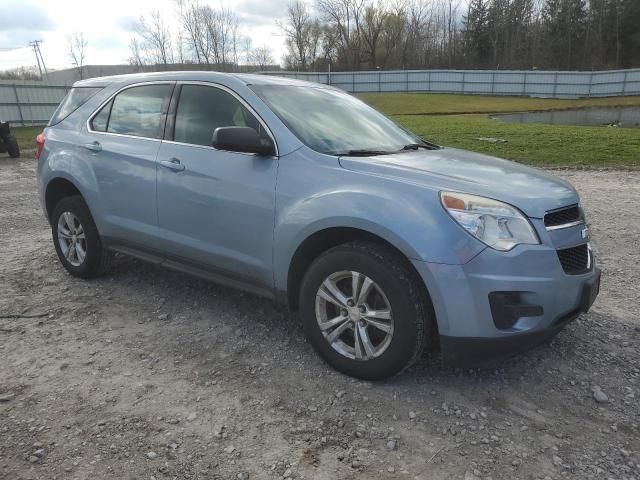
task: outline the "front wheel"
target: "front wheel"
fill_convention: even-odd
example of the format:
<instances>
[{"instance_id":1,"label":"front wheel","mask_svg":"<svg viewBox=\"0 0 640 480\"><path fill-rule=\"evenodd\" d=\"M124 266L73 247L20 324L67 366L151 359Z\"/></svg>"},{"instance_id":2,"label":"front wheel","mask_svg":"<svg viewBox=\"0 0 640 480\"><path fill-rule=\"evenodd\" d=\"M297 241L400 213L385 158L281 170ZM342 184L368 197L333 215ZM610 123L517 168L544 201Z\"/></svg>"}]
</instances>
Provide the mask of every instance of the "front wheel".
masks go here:
<instances>
[{"instance_id":1,"label":"front wheel","mask_svg":"<svg viewBox=\"0 0 640 480\"><path fill-rule=\"evenodd\" d=\"M366 242L353 242L330 249L313 262L304 277L300 293L300 307L304 330L314 348L323 359L336 370L354 377L367 380L378 380L390 377L402 371L420 357L429 337L434 331L434 320L430 302L415 272L411 270L406 261L399 253L385 246Z\"/></svg>"}]
</instances>

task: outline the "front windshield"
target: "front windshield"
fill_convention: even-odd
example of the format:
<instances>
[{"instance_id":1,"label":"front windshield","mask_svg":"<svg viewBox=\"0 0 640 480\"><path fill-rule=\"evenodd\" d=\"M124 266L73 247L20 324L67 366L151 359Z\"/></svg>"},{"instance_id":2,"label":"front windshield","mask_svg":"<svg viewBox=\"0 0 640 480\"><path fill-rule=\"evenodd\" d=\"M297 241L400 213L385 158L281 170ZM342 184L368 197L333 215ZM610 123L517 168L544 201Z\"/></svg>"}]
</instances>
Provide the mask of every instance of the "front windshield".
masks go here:
<instances>
[{"instance_id":1,"label":"front windshield","mask_svg":"<svg viewBox=\"0 0 640 480\"><path fill-rule=\"evenodd\" d=\"M408 145L423 144L419 138L401 128L388 118L358 99L342 91L324 88L287 85L254 85L250 86L256 93L272 110L289 129L305 144L318 152L336 155L363 152L380 153L395 152Z\"/></svg>"}]
</instances>

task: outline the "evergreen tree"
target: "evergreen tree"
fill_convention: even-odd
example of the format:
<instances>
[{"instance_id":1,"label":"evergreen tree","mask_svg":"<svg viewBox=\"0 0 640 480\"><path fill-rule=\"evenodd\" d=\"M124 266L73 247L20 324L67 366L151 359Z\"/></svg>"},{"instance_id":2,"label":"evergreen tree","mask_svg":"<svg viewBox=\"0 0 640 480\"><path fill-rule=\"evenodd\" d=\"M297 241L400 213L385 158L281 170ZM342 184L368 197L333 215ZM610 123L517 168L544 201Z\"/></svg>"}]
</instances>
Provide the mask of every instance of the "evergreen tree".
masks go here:
<instances>
[{"instance_id":1,"label":"evergreen tree","mask_svg":"<svg viewBox=\"0 0 640 480\"><path fill-rule=\"evenodd\" d=\"M581 64L582 56L580 55L584 44L587 22L587 12L585 0L546 0L543 12L543 17L545 25L547 56L547 64L548 68L567 69L574 69Z\"/></svg>"},{"instance_id":2,"label":"evergreen tree","mask_svg":"<svg viewBox=\"0 0 640 480\"><path fill-rule=\"evenodd\" d=\"M485 65L490 58L491 47L489 31L489 19L488 4L487 0L471 0L468 7L468 14L463 18L464 28L463 33L465 52L471 66L478 67Z\"/></svg>"}]
</instances>

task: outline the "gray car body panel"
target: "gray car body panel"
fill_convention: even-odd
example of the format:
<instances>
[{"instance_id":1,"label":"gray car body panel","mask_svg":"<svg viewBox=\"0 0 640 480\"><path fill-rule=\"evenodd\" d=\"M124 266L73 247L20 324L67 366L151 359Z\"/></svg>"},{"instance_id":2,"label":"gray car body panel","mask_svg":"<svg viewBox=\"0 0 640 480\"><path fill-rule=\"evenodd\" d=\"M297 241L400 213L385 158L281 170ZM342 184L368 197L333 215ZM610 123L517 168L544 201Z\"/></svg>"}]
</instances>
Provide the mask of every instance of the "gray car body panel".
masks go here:
<instances>
[{"instance_id":1,"label":"gray car body panel","mask_svg":"<svg viewBox=\"0 0 640 480\"><path fill-rule=\"evenodd\" d=\"M471 193L499 200L516 206L528 216L534 218L541 218L549 210L578 203L578 196L574 188L567 182L545 172L509 161L481 154L453 148L443 148L438 150L406 152L369 158L342 158L341 163L346 169L396 178L435 190L447 189L460 192Z\"/></svg>"},{"instance_id":2,"label":"gray car body panel","mask_svg":"<svg viewBox=\"0 0 640 480\"><path fill-rule=\"evenodd\" d=\"M565 275L555 250L584 243L584 226L547 232L541 219L546 211L579 203L578 194L570 184L544 172L496 158L457 149L422 150L365 158L328 156L312 150L299 141L247 85L262 83L306 85L316 89L329 87L264 76L218 74L210 72L175 72L111 77L81 81L74 86L105 87L62 122L45 130L46 143L38 167L39 188L43 204L48 183L59 177L72 182L85 198L100 232L109 245L131 252L145 252L169 266L190 265L188 269L215 272L217 279L227 276L236 285L273 297L286 298L290 265L297 249L310 236L327 229L345 227L363 230L390 242L412 262L424 282L433 302L440 334L459 337L501 337L547 328L556 318L574 309L584 283L595 275L595 268L585 275ZM86 122L98 108L124 87L147 82L203 83L222 86L242 99L270 130L277 146L278 156L260 157L159 140L90 132ZM529 217L540 239L541 245L520 245L508 252L496 252L464 231L440 205L440 191L457 191L489 197L514 205ZM493 323L486 294L499 289L528 291L544 308L544 317L524 321L509 331L498 330ZM187 169L172 173L158 163L178 156ZM90 152L83 145L98 140L102 145L102 152Z\"/></svg>"}]
</instances>

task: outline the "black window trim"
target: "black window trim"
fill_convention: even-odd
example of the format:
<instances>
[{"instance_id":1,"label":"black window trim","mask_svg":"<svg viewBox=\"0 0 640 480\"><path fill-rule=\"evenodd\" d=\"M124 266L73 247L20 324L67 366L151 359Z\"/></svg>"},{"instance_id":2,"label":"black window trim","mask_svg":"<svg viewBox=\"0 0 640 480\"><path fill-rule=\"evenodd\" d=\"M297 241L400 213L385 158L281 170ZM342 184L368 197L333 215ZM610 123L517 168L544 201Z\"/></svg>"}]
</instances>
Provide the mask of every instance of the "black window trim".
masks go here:
<instances>
[{"instance_id":1,"label":"black window trim","mask_svg":"<svg viewBox=\"0 0 640 480\"><path fill-rule=\"evenodd\" d=\"M191 81L186 80L182 81L177 81L173 93L168 112L163 141L167 143L190 146L217 151L227 151L217 149L212 146L201 145L174 141L175 124L175 120L180 93L183 85L199 85L219 89L231 95L255 117L271 140L274 146L274 152L273 157L278 159L279 153L278 146L275 137L265 121L262 118L242 97L230 88L224 85L216 83L203 81ZM230 153L252 156L256 156L254 153L234 152Z\"/></svg>"},{"instance_id":2,"label":"black window trim","mask_svg":"<svg viewBox=\"0 0 640 480\"><path fill-rule=\"evenodd\" d=\"M88 118L86 122L86 128L89 133L104 135L116 136L128 138L141 139L158 142L162 141L166 123L169 104L175 89L176 81L163 80L158 81L142 82L124 86L115 92L99 105ZM172 86L165 98L163 102L161 123L158 132L158 138L135 135L115 133L111 132L103 132L92 129L92 121L101 111L103 107L113 100L118 95L124 91L133 88L148 85L168 85ZM111 111L109 114L109 122L111 115Z\"/></svg>"}]
</instances>

